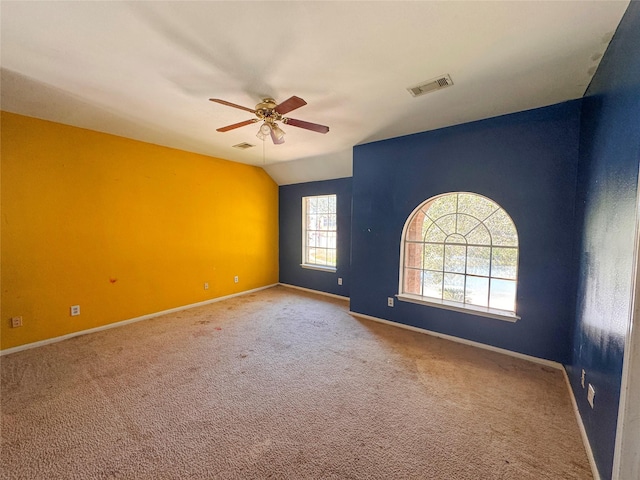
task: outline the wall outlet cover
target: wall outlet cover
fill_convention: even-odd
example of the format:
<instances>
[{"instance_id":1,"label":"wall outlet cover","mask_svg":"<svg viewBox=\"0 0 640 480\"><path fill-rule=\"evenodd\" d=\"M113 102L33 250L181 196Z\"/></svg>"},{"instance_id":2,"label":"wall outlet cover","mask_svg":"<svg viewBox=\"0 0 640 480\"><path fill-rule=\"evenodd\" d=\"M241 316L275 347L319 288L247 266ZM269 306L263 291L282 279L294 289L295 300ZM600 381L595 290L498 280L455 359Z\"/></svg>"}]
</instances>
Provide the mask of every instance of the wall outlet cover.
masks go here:
<instances>
[{"instance_id":1,"label":"wall outlet cover","mask_svg":"<svg viewBox=\"0 0 640 480\"><path fill-rule=\"evenodd\" d=\"M387 305L390 307L394 307L394 298L392 297L388 297L388 300Z\"/></svg>"},{"instance_id":2,"label":"wall outlet cover","mask_svg":"<svg viewBox=\"0 0 640 480\"><path fill-rule=\"evenodd\" d=\"M13 328L17 328L22 326L23 325L21 316L11 317L11 327Z\"/></svg>"},{"instance_id":3,"label":"wall outlet cover","mask_svg":"<svg viewBox=\"0 0 640 480\"><path fill-rule=\"evenodd\" d=\"M338 277L337 281L338 285L342 285L343 284L343 280L342 277Z\"/></svg>"},{"instance_id":4,"label":"wall outlet cover","mask_svg":"<svg viewBox=\"0 0 640 480\"><path fill-rule=\"evenodd\" d=\"M80 307L79 305L75 305L70 307L70 315L72 316L76 316L80 315Z\"/></svg>"}]
</instances>

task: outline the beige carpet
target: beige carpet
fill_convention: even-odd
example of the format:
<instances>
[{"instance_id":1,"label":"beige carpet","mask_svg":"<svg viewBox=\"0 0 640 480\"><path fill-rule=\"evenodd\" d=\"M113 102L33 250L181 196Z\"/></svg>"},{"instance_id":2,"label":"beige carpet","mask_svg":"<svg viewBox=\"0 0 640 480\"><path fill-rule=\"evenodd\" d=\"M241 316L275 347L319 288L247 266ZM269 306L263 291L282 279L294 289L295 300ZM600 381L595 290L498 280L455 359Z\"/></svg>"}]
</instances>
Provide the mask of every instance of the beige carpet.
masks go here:
<instances>
[{"instance_id":1,"label":"beige carpet","mask_svg":"<svg viewBox=\"0 0 640 480\"><path fill-rule=\"evenodd\" d=\"M30 479L445 479L592 479L562 373L544 366L409 331L350 317L346 302L278 287L265 291L3 357L1 361L2 385L2 429L1 478Z\"/></svg>"}]
</instances>

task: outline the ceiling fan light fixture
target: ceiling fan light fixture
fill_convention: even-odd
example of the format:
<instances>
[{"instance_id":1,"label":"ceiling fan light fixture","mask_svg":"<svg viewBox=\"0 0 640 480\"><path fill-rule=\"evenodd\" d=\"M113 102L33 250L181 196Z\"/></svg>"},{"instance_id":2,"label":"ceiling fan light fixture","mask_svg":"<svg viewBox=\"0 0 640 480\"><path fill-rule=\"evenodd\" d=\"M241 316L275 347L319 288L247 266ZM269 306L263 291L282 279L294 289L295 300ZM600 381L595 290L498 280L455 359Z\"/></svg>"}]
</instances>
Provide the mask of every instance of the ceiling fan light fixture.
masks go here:
<instances>
[{"instance_id":1,"label":"ceiling fan light fixture","mask_svg":"<svg viewBox=\"0 0 640 480\"><path fill-rule=\"evenodd\" d=\"M284 138L285 132L275 123L271 125L271 137L274 144L280 144L284 143Z\"/></svg>"},{"instance_id":2,"label":"ceiling fan light fixture","mask_svg":"<svg viewBox=\"0 0 640 480\"><path fill-rule=\"evenodd\" d=\"M270 135L272 130L270 126L267 122L264 122L260 127L259 131L257 132L256 137L263 141Z\"/></svg>"}]
</instances>

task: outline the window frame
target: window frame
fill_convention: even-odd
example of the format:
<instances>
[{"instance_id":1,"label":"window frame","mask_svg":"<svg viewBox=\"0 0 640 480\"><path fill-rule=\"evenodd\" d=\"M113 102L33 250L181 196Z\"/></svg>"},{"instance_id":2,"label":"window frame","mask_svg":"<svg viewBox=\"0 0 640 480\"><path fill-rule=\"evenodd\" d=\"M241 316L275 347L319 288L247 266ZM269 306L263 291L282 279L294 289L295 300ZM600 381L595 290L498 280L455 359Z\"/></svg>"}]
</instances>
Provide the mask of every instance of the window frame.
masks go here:
<instances>
[{"instance_id":1,"label":"window frame","mask_svg":"<svg viewBox=\"0 0 640 480\"><path fill-rule=\"evenodd\" d=\"M481 197L496 205L508 217L517 233L513 220L503 207L493 200L485 196L472 192L458 192L449 192L433 196L422 202L412 211L405 222L402 233L400 247L399 277L397 298L401 301L449 310L512 322L515 322L521 318L517 313L517 305L518 275L518 269L520 257L520 250L519 239L516 247L516 265L514 310L505 310L432 297L405 292L405 275L406 269L405 248L408 242L406 237L411 224L415 217L421 210L425 210L425 205L442 197L450 195L467 194ZM500 280L500 277L493 277L491 270L486 277L490 283L493 278ZM492 240L489 248L501 248L501 245L494 245ZM466 280L468 274L465 268L464 276ZM456 207L455 215L461 214ZM441 273L446 274L444 265ZM486 219L479 221L483 224ZM443 246L447 244L445 239ZM422 267L421 272L426 271ZM494 214L495 210L489 217Z\"/></svg>"},{"instance_id":2,"label":"window frame","mask_svg":"<svg viewBox=\"0 0 640 480\"><path fill-rule=\"evenodd\" d=\"M302 260L301 267L307 269L328 272L336 272L338 264L338 216L337 211L338 195L334 193L327 193L329 194L311 195L303 196L302 199ZM310 263L307 254L307 240L309 231L307 221L307 199L314 198L323 198L335 197L335 211L326 213L330 215L335 215L336 220L335 225L335 230L320 230L335 233L336 242L335 247L320 247L328 250L334 250L335 265L327 265L312 263Z\"/></svg>"}]
</instances>

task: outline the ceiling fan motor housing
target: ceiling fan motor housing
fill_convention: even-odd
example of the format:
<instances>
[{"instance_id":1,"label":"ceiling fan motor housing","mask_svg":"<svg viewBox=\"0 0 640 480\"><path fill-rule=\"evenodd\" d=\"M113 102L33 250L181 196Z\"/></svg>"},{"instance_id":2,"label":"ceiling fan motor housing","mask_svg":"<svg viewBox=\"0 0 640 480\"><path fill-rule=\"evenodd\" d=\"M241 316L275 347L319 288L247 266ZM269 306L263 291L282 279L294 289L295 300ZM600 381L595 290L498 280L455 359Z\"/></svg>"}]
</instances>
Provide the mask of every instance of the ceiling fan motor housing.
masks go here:
<instances>
[{"instance_id":1,"label":"ceiling fan motor housing","mask_svg":"<svg viewBox=\"0 0 640 480\"><path fill-rule=\"evenodd\" d=\"M281 120L282 116L274 110L277 105L274 99L270 98L264 98L262 102L257 104L255 108L255 112L258 118L271 122L277 121Z\"/></svg>"}]
</instances>

